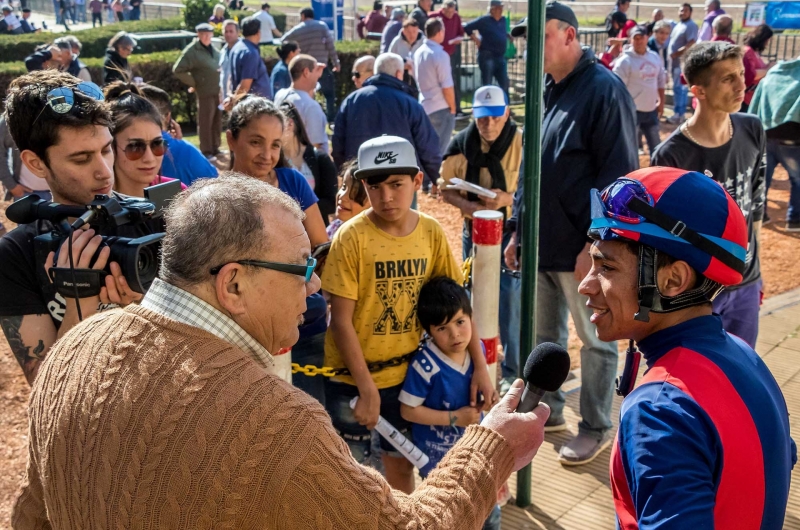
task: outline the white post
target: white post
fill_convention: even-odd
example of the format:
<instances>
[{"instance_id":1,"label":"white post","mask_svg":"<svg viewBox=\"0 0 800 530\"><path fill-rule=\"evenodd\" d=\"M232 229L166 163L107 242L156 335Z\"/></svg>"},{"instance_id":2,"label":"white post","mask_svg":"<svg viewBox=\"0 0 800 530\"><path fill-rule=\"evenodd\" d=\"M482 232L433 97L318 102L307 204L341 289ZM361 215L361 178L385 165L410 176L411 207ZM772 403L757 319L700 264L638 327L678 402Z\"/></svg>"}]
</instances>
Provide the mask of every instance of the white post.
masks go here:
<instances>
[{"instance_id":1,"label":"white post","mask_svg":"<svg viewBox=\"0 0 800 530\"><path fill-rule=\"evenodd\" d=\"M291 349L289 348L283 348L273 355L273 358L275 363L274 372L277 376L291 384L292 384Z\"/></svg>"},{"instance_id":2,"label":"white post","mask_svg":"<svg viewBox=\"0 0 800 530\"><path fill-rule=\"evenodd\" d=\"M503 216L501 212L483 210L473 213L473 250L472 279L472 297L473 313L479 336L485 348L486 358L492 382L496 384L497 378L497 355L499 344L499 313L502 235L503 231Z\"/></svg>"}]
</instances>

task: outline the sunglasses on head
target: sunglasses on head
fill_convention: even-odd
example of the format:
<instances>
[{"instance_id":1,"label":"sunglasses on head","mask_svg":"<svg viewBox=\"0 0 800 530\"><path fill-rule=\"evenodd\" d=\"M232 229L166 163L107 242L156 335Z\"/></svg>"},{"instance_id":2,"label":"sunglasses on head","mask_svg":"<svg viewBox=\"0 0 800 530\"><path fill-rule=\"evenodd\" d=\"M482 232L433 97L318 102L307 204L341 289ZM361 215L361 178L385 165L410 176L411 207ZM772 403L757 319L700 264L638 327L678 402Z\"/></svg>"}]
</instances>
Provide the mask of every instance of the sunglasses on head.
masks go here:
<instances>
[{"instance_id":1,"label":"sunglasses on head","mask_svg":"<svg viewBox=\"0 0 800 530\"><path fill-rule=\"evenodd\" d=\"M164 138L156 138L148 143L141 140L131 140L123 150L127 159L131 161L135 161L141 159L149 146L154 156L163 156L167 150L167 146L163 139Z\"/></svg>"},{"instance_id":2,"label":"sunglasses on head","mask_svg":"<svg viewBox=\"0 0 800 530\"><path fill-rule=\"evenodd\" d=\"M45 108L50 108L58 114L66 114L70 112L75 104L75 93L76 91L84 95L97 101L105 101L101 88L94 83L85 81L78 84L74 87L61 87L53 89L47 93L45 106L34 121L35 124L41 115Z\"/></svg>"}]
</instances>

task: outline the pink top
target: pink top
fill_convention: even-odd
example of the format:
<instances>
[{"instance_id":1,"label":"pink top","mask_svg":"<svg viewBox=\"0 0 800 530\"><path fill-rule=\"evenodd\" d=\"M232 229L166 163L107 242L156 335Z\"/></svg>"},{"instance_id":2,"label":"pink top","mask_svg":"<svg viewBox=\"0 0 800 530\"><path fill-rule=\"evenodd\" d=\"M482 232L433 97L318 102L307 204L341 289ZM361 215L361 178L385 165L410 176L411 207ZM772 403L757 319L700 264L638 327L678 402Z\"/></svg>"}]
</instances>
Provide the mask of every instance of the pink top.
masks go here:
<instances>
[{"instance_id":1,"label":"pink top","mask_svg":"<svg viewBox=\"0 0 800 530\"><path fill-rule=\"evenodd\" d=\"M155 185L173 181L177 180L178 179L161 176L159 175L150 183L150 187ZM181 181L181 190L183 190L187 189L187 186L183 183Z\"/></svg>"},{"instance_id":2,"label":"pink top","mask_svg":"<svg viewBox=\"0 0 800 530\"><path fill-rule=\"evenodd\" d=\"M755 89L760 80L756 81L757 70L766 68L766 65L758 53L749 46L743 46L744 52L743 60L745 71L745 84L747 88L744 98L744 103L749 105L754 95Z\"/></svg>"}]
</instances>

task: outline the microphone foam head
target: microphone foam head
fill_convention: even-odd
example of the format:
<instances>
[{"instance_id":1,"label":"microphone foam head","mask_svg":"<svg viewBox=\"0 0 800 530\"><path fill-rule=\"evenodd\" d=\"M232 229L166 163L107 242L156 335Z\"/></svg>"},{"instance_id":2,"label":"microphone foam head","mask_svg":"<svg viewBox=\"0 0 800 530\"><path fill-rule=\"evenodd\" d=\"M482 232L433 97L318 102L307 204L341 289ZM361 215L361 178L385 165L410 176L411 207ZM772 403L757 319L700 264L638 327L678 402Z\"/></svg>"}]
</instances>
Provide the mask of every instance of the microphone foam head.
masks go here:
<instances>
[{"instance_id":1,"label":"microphone foam head","mask_svg":"<svg viewBox=\"0 0 800 530\"><path fill-rule=\"evenodd\" d=\"M537 345L528 357L524 370L524 378L528 384L550 392L556 392L566 379L570 369L570 359L568 353L561 345L546 342Z\"/></svg>"}]
</instances>

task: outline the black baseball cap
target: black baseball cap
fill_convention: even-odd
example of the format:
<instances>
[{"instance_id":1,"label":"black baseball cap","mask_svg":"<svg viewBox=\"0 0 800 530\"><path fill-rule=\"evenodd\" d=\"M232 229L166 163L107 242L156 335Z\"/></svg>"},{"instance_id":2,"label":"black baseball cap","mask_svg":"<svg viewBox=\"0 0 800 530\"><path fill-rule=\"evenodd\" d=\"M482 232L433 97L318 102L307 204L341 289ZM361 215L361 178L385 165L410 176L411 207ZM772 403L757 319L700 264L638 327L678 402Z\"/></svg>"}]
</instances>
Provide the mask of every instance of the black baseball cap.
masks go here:
<instances>
[{"instance_id":1,"label":"black baseball cap","mask_svg":"<svg viewBox=\"0 0 800 530\"><path fill-rule=\"evenodd\" d=\"M578 21L572 9L566 5L555 0L551 0L546 3L545 18L546 21L553 20L558 20L566 23L578 30L579 26ZM527 17L511 29L511 37L519 37L525 34L527 29Z\"/></svg>"}]
</instances>

